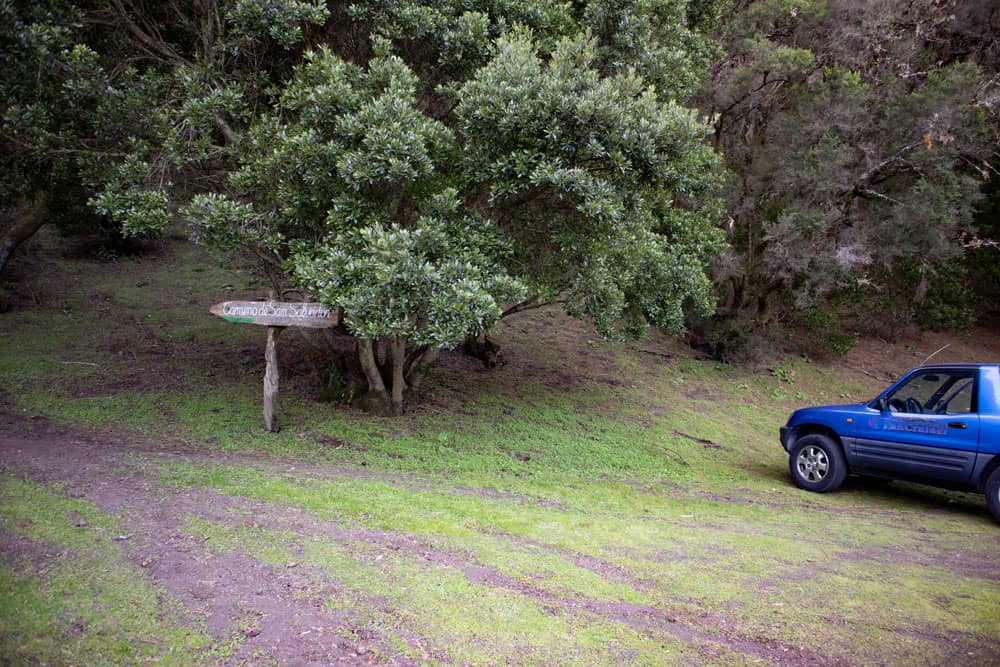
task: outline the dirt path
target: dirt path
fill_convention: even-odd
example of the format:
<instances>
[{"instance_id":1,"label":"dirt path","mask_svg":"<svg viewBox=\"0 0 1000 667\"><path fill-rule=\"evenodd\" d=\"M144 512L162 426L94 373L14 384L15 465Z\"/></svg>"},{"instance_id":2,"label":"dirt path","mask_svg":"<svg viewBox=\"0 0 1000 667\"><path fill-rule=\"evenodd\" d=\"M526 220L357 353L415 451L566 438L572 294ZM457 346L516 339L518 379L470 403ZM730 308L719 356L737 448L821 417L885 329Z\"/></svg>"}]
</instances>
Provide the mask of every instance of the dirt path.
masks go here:
<instances>
[{"instance_id":1,"label":"dirt path","mask_svg":"<svg viewBox=\"0 0 1000 667\"><path fill-rule=\"evenodd\" d=\"M96 435L56 430L43 420L27 420L8 414L0 417L4 432L0 437L0 466L6 471L42 483L58 483L66 495L84 500L122 520L122 534L114 537L126 558L144 568L165 591L180 602L191 622L204 622L209 633L221 643L237 636L241 641L230 661L235 664L269 658L281 664L311 665L328 664L332 661L370 664L373 642L350 642L333 631L353 627L357 624L349 615L329 609L324 601L338 592L338 585L310 568L273 567L237 553L212 553L198 539L184 533L183 525L192 516L233 525L246 520L247 513L261 517L268 511L259 503L196 490L182 493L169 492L155 483L145 471L145 454L157 453L188 458L195 455L172 449L158 451L147 442L135 447L114 441L104 441ZM197 454L202 461L230 459L208 451ZM407 660L395 659L395 664L406 664Z\"/></svg>"},{"instance_id":2,"label":"dirt path","mask_svg":"<svg viewBox=\"0 0 1000 667\"><path fill-rule=\"evenodd\" d=\"M183 619L205 629L220 644L233 641L238 646L225 664L257 664L263 660L285 665L413 663L411 656L423 656L425 661L455 663L446 646L432 646L425 638L409 634L401 621L391 630L410 645L405 654L391 648L366 622L367 611L376 609L383 618L395 618L391 603L346 587L321 570L291 561L283 565L263 563L240 551L216 550L184 529L192 516L232 529L251 528L329 543L369 544L399 552L460 572L472 583L525 596L542 603L548 613L579 619L598 619L628 626L642 633L700 647L707 660L715 648L744 655L748 661L784 665L848 665L844 660L767 640L757 641L725 631L735 623L716 614L697 615L602 599L566 598L512 577L476 561L473 555L440 549L406 533L349 527L293 508L276 507L254 499L222 495L199 488L169 489L156 480L156 461L165 458L193 464L252 465L282 473L288 469L287 462L193 448L182 443L164 446L140 439L121 440L112 435L62 429L46 421L0 411L0 471L46 484L57 484L65 495L83 500L121 519L122 535L113 536L122 556L148 572L152 581L180 603ZM579 554L562 554L602 577L621 580L639 589L651 585L608 563ZM38 558L52 558L50 547L0 532L0 554L28 554ZM295 469L307 479L336 475L381 476L377 472L304 465ZM329 600L360 600L359 608L333 608ZM395 484L422 486L419 480L386 474ZM480 490L444 485L441 492L478 494ZM533 502L519 497L512 502Z\"/></svg>"}]
</instances>

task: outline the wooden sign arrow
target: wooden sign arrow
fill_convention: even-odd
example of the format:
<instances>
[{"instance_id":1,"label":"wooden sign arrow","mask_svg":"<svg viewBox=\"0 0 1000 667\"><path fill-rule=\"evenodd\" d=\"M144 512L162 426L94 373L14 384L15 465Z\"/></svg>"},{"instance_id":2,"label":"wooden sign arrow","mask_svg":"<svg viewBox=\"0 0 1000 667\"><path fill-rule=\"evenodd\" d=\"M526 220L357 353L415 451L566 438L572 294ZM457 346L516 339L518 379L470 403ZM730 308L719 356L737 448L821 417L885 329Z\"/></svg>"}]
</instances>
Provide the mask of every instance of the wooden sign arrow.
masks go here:
<instances>
[{"instance_id":1,"label":"wooden sign arrow","mask_svg":"<svg viewBox=\"0 0 1000 667\"><path fill-rule=\"evenodd\" d=\"M217 304L210 308L210 312L228 321L232 322L270 326L292 326L314 328L329 328L337 326L337 313L319 303L303 303L271 301L261 302L245 301L230 301Z\"/></svg>"}]
</instances>

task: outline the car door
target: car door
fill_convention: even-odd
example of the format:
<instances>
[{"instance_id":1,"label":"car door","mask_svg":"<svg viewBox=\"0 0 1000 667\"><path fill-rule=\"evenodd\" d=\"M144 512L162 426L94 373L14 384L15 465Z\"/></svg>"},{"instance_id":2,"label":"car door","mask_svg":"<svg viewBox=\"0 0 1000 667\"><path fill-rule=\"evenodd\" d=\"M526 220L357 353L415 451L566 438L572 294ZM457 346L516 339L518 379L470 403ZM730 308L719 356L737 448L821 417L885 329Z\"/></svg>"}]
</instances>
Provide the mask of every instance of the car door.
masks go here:
<instances>
[{"instance_id":1,"label":"car door","mask_svg":"<svg viewBox=\"0 0 1000 667\"><path fill-rule=\"evenodd\" d=\"M970 479L976 458L980 424L976 408L978 369L973 367L957 367L950 369L935 368L917 370L887 392L871 415L859 425L854 447L853 467L858 471L927 481L965 483Z\"/></svg>"}]
</instances>

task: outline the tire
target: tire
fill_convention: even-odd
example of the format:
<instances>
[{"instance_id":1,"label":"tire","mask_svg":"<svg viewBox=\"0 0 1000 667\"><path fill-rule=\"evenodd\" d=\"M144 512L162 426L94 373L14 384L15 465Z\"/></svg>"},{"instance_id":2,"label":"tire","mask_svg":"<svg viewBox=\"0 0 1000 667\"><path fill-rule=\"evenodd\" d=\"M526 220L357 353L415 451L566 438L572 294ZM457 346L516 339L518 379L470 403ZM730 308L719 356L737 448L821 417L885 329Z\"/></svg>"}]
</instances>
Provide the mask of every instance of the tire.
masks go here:
<instances>
[{"instance_id":1,"label":"tire","mask_svg":"<svg viewBox=\"0 0 1000 667\"><path fill-rule=\"evenodd\" d=\"M790 452L789 465L792 478L796 486L809 491L821 493L832 491L840 487L847 476L847 465L839 444L828 436L821 434L809 434L797 439Z\"/></svg>"},{"instance_id":2,"label":"tire","mask_svg":"<svg viewBox=\"0 0 1000 667\"><path fill-rule=\"evenodd\" d=\"M985 491L987 506L996 523L1000 523L1000 466L992 471L985 484Z\"/></svg>"}]
</instances>

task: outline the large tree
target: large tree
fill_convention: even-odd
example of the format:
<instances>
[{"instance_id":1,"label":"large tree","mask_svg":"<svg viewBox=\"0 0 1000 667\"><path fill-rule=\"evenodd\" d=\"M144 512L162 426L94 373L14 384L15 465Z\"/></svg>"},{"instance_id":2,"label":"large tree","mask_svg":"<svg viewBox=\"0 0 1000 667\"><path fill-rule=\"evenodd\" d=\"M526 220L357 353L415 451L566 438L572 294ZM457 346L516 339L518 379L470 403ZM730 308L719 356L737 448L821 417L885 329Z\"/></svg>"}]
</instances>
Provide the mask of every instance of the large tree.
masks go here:
<instances>
[{"instance_id":1,"label":"large tree","mask_svg":"<svg viewBox=\"0 0 1000 667\"><path fill-rule=\"evenodd\" d=\"M303 46L326 21L330 14L320 1L272 0L264 4L245 0L124 0L96 1L44 0L30 1L0 0L0 202L0 212L11 220L0 228L0 272L16 247L48 219L59 219L57 208L69 207L74 217L123 237L148 237L160 234L170 219L177 200L192 190L222 179L230 166L231 149L258 109L271 104L269 88L289 73Z\"/></svg>"},{"instance_id":2,"label":"large tree","mask_svg":"<svg viewBox=\"0 0 1000 667\"><path fill-rule=\"evenodd\" d=\"M712 307L705 267L721 246L716 232L718 163L706 141L707 127L674 100L693 91L710 49L688 29L684 3L589 4L578 10L565 3L512 3L510 7L461 3L372 2L353 5L347 14L374 30L364 53L322 48L308 52L268 113L261 114L239 148L239 166L225 191L197 197L186 210L205 241L248 247L273 258L288 279L340 312L357 350L367 382L367 403L397 413L434 352L489 328L501 316L546 303L563 302L571 313L590 316L603 336L637 336L649 322L679 332L687 305L705 314ZM698 50L668 49L689 43Z\"/></svg>"},{"instance_id":3,"label":"large tree","mask_svg":"<svg viewBox=\"0 0 1000 667\"><path fill-rule=\"evenodd\" d=\"M936 298L940 301L961 271L957 262L975 235L972 212L985 182L1000 177L996 167L1000 12L994 3L893 0L761 0L726 3L717 35L726 55L714 67L712 81L699 99L703 109L714 115L716 145L736 177L729 192L731 248L714 267L722 291L720 344L725 344L727 330L763 329L782 315L810 310L833 295L850 292L856 303L876 304L880 320L907 320Z\"/></svg>"},{"instance_id":4,"label":"large tree","mask_svg":"<svg viewBox=\"0 0 1000 667\"><path fill-rule=\"evenodd\" d=\"M504 315L555 302L592 319L603 336L638 336L649 323L681 331L686 311L711 312L711 286L704 269L720 249L719 160L705 140L711 129L677 101L694 94L715 54L712 43L692 29L704 17L684 0L439 2L372 0L341 4L284 0L114 1L90 7L51 0L60 15L0 0L13 25L2 48L8 62L29 56L4 117L4 132L24 178L10 186L23 196L48 190L65 156L95 209L129 235L156 233L181 201L199 240L252 259L278 292L294 286L339 311L367 382L367 404L397 414L436 351L484 331ZM58 42L39 50L33 30L57 32ZM45 85L36 90L26 83L41 70Z\"/></svg>"}]
</instances>

